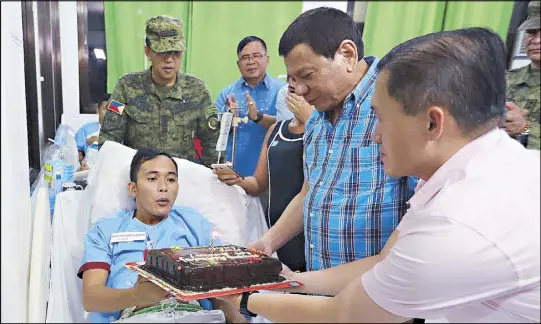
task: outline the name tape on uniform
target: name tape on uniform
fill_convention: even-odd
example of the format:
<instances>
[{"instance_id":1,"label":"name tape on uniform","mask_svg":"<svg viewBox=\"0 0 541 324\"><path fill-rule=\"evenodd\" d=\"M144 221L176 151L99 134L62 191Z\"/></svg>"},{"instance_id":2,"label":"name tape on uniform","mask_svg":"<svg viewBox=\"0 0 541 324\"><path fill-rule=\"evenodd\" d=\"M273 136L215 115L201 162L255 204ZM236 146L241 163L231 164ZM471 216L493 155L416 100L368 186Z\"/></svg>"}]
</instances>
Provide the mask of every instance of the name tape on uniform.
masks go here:
<instances>
[{"instance_id":1,"label":"name tape on uniform","mask_svg":"<svg viewBox=\"0 0 541 324\"><path fill-rule=\"evenodd\" d=\"M144 232L122 232L120 233L116 233L112 234L111 240L110 243L126 242L137 241L142 241L146 239L146 233Z\"/></svg>"}]
</instances>

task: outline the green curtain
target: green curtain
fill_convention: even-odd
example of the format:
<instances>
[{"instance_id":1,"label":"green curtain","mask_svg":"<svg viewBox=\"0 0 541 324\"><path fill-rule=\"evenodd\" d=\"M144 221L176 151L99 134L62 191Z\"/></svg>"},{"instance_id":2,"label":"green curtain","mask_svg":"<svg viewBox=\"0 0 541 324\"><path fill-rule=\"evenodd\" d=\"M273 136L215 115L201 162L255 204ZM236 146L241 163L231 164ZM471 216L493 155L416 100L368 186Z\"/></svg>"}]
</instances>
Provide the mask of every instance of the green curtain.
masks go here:
<instances>
[{"instance_id":1,"label":"green curtain","mask_svg":"<svg viewBox=\"0 0 541 324\"><path fill-rule=\"evenodd\" d=\"M395 46L409 39L429 33L440 31L442 27L443 17L445 9L445 1L419 2L379 1L370 1L367 9L365 25L363 33L363 40L365 44L365 55L374 55L380 58Z\"/></svg>"},{"instance_id":2,"label":"green curtain","mask_svg":"<svg viewBox=\"0 0 541 324\"><path fill-rule=\"evenodd\" d=\"M274 77L286 73L285 66L282 58L278 56L278 46L280 38L287 27L302 11L302 1L280 2L255 1L249 2L193 1L193 8L191 36L192 41L188 44L189 56L188 72L205 80L213 98L216 98L220 91L227 85L241 77L236 63L237 59L236 49L239 41L246 36L253 35L260 37L266 42L270 61L267 72Z\"/></svg>"},{"instance_id":3,"label":"green curtain","mask_svg":"<svg viewBox=\"0 0 541 324\"><path fill-rule=\"evenodd\" d=\"M187 47L183 60L182 71L197 76L205 81L214 100L219 95L220 90L240 77L236 62L237 58L236 49L239 41L246 36L253 35L263 38L267 44L270 61L268 72L273 77L286 73L283 59L278 56L278 44L281 36L287 27L302 11L302 1L278 2L255 1L250 2L194 1L172 2L125 2L107 1L104 9L107 49L108 90L112 90L120 76L130 72L140 71L149 65L144 55L145 20L154 15L165 14L177 17L184 22Z\"/></svg>"},{"instance_id":4,"label":"green curtain","mask_svg":"<svg viewBox=\"0 0 541 324\"><path fill-rule=\"evenodd\" d=\"M145 23L148 18L157 15L166 14L177 17L185 23L185 33L189 35L190 27L188 24L192 5L192 2L176 1L122 2L123 1L104 1L104 10L105 30L107 54L107 88L110 93L120 77L127 73L140 71L148 67L149 63L144 52L145 40ZM188 55L183 56L182 70L186 71L186 63L189 59Z\"/></svg>"},{"instance_id":5,"label":"green curtain","mask_svg":"<svg viewBox=\"0 0 541 324\"><path fill-rule=\"evenodd\" d=\"M505 42L514 3L513 1L445 1L419 2L369 1L363 35L366 55L374 55L381 57L387 53L393 47L411 38L433 32L476 26L489 27L499 34Z\"/></svg>"},{"instance_id":6,"label":"green curtain","mask_svg":"<svg viewBox=\"0 0 541 324\"><path fill-rule=\"evenodd\" d=\"M469 27L487 27L495 31L505 41L507 37L507 33L514 5L513 1L452 1L448 1L448 5L445 17L444 30L450 30Z\"/></svg>"}]
</instances>

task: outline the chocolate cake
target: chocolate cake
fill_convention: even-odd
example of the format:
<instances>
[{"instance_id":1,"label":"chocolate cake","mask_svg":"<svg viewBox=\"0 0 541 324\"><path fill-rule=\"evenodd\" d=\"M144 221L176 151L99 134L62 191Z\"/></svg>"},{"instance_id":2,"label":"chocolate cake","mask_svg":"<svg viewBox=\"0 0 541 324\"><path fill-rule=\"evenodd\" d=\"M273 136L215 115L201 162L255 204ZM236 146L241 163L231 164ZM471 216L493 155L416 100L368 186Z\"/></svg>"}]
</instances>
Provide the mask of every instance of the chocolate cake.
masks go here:
<instances>
[{"instance_id":1,"label":"chocolate cake","mask_svg":"<svg viewBox=\"0 0 541 324\"><path fill-rule=\"evenodd\" d=\"M240 288L252 285L284 281L280 274L282 267L281 263L278 259L266 256L263 252L232 245L225 246L185 248L175 247L164 249L149 250L146 257L146 263L143 268L176 287L183 290L196 291L204 291L227 288Z\"/></svg>"}]
</instances>

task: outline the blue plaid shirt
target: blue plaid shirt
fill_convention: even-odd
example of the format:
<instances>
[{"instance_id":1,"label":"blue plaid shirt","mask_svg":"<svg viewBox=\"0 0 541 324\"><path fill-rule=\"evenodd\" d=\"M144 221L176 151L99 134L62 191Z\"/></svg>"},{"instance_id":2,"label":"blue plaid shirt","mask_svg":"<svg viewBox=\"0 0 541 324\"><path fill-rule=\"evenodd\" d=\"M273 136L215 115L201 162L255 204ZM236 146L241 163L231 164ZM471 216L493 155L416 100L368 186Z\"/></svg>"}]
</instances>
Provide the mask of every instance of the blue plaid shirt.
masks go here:
<instances>
[{"instance_id":1,"label":"blue plaid shirt","mask_svg":"<svg viewBox=\"0 0 541 324\"><path fill-rule=\"evenodd\" d=\"M316 270L335 266L379 253L406 211L408 201L413 194L413 190L417 182L417 178L390 178L385 175L377 144L371 140L377 121L370 102L375 86L378 59L374 57L365 58L370 67L366 74L354 90L345 98L342 114L333 126L324 112L315 111L307 123L304 139L304 150L305 158L304 171L305 177L309 182L309 191L304 202L304 226L306 243L305 252L308 270Z\"/></svg>"}]
</instances>

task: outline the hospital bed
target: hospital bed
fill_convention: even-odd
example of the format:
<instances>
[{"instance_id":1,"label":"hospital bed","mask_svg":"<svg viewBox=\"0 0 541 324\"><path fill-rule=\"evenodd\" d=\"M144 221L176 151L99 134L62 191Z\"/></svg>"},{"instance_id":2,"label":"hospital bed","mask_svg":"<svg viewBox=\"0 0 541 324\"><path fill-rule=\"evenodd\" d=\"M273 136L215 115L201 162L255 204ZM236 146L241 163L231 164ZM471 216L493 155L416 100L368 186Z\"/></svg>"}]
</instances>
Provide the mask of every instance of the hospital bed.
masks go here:
<instances>
[{"instance_id":1,"label":"hospital bed","mask_svg":"<svg viewBox=\"0 0 541 324\"><path fill-rule=\"evenodd\" d=\"M135 150L113 142L106 142L101 149L96 166L88 175L88 185L84 191L68 191L58 194L51 226L47 193L44 188L38 189L35 207L30 283L29 322L69 322L73 323L87 322L88 316L82 305L82 282L76 275L82 259L85 234L99 218L113 216L118 210L133 208L134 202L127 190L129 179L129 168ZM179 192L175 204L191 207L209 219L216 227L222 242L245 246L261 237L267 228L259 198L250 196L237 186L228 186L220 182L209 168L181 159L175 159L179 169ZM254 322L266 322L263 318Z\"/></svg>"},{"instance_id":2,"label":"hospital bed","mask_svg":"<svg viewBox=\"0 0 541 324\"><path fill-rule=\"evenodd\" d=\"M129 179L129 166L135 150L113 142L106 142L101 149L96 166L88 175L88 185L84 191L67 191L57 195L52 225L50 221L48 193L45 188L38 188L34 205L34 217L29 289L29 322L46 323L77 323L88 322L88 315L82 305L82 282L76 275L82 260L84 236L94 222L103 217L111 217L117 210L135 207L133 200L126 190ZM237 186L228 186L219 182L209 169L186 160L176 159L179 169L179 193L175 204L192 207L215 224L223 242L245 246L261 237L267 229L259 198L250 196ZM252 323L270 323L265 318L256 317ZM427 323L447 323L445 319L427 321Z\"/></svg>"}]
</instances>

